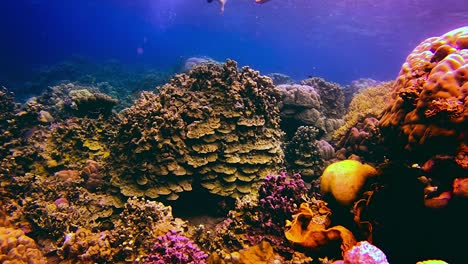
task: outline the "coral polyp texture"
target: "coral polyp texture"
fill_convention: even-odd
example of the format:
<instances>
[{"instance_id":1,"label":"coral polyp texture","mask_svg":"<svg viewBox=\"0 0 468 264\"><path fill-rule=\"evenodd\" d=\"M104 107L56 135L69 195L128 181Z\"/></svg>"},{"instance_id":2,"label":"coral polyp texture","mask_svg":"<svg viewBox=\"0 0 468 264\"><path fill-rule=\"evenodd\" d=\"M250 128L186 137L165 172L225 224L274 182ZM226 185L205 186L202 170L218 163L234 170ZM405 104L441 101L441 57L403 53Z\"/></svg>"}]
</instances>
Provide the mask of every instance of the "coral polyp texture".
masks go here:
<instances>
[{"instance_id":1,"label":"coral polyp texture","mask_svg":"<svg viewBox=\"0 0 468 264\"><path fill-rule=\"evenodd\" d=\"M238 70L236 61L228 60L224 65L212 64L203 64L193 69L190 73L177 75L168 84L161 87L158 94L145 91L132 107L123 111L120 129L116 138L113 152L118 168L111 182L120 188L123 195L134 196L163 197L170 200L178 199L180 193L197 188L203 188L216 195L237 197L254 192L263 177L283 162L283 153L280 146L282 133L279 127L279 111L278 104L279 96L270 79L247 67Z\"/></svg>"},{"instance_id":2,"label":"coral polyp texture","mask_svg":"<svg viewBox=\"0 0 468 264\"><path fill-rule=\"evenodd\" d=\"M207 259L208 255L201 250L199 248L195 243L188 238L173 231L170 231L164 235L157 237L157 241L152 248L150 253L147 258L145 263L150 264L182 263L193 264L204 264L206 259Z\"/></svg>"},{"instance_id":3,"label":"coral polyp texture","mask_svg":"<svg viewBox=\"0 0 468 264\"><path fill-rule=\"evenodd\" d=\"M411 153L413 159L424 158L437 154L457 155L457 149L462 143L466 144L468 139L468 96L468 27L462 27L449 32L439 37L430 38L419 44L407 58L400 72L393 89L393 101L386 110L380 121L381 128L385 140L398 148L403 147Z\"/></svg>"},{"instance_id":4,"label":"coral polyp texture","mask_svg":"<svg viewBox=\"0 0 468 264\"><path fill-rule=\"evenodd\" d=\"M33 239L25 235L23 231L19 229L8 227L0 227L0 262L6 264L24 264L28 263L35 264L43 264L47 263L46 259L43 256Z\"/></svg>"}]
</instances>

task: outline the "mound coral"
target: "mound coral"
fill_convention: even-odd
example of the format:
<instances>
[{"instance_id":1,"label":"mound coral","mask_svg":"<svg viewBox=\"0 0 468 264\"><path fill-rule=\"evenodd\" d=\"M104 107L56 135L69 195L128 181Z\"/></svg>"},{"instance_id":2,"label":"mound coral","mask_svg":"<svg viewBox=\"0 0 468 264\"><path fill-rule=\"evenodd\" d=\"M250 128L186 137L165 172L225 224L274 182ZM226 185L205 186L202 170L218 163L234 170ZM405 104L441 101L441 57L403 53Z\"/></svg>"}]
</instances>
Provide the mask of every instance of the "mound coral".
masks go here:
<instances>
[{"instance_id":1,"label":"mound coral","mask_svg":"<svg viewBox=\"0 0 468 264\"><path fill-rule=\"evenodd\" d=\"M319 130L312 126L300 126L295 133L291 140L285 146L286 160L289 166L288 169L300 173L303 177L307 177L309 179L317 179L322 173L326 163L329 159L333 158L335 153L333 147L324 140L317 140Z\"/></svg>"},{"instance_id":2,"label":"mound coral","mask_svg":"<svg viewBox=\"0 0 468 264\"><path fill-rule=\"evenodd\" d=\"M328 118L341 119L346 111L344 104L345 99L343 89L339 84L325 81L324 79L316 77L312 77L301 81L301 85L308 85L314 87L318 92L322 101L322 108L321 112Z\"/></svg>"},{"instance_id":3,"label":"mound coral","mask_svg":"<svg viewBox=\"0 0 468 264\"><path fill-rule=\"evenodd\" d=\"M385 255L380 249L366 241L359 242L349 250L345 252L344 257L344 264L389 264Z\"/></svg>"},{"instance_id":4,"label":"mound coral","mask_svg":"<svg viewBox=\"0 0 468 264\"><path fill-rule=\"evenodd\" d=\"M182 263L193 264L204 264L208 256L207 254L200 250L198 246L192 241L185 236L181 235L174 231L170 231L164 235L157 237L157 242L153 246L150 253L147 257L145 263L150 264Z\"/></svg>"},{"instance_id":5,"label":"mound coral","mask_svg":"<svg viewBox=\"0 0 468 264\"><path fill-rule=\"evenodd\" d=\"M462 144L467 142L468 108L468 27L462 27L449 32L439 37L429 38L418 45L408 57L402 67L393 89L393 100L384 113L380 121L381 130L386 142L394 147L396 154L401 153L397 150L403 146L410 153L412 161L416 161L438 154L456 155L456 149Z\"/></svg>"},{"instance_id":6,"label":"mound coral","mask_svg":"<svg viewBox=\"0 0 468 264\"><path fill-rule=\"evenodd\" d=\"M112 237L111 232L106 230L98 233L94 233L84 228L80 228L75 232L66 234L63 243L57 250L58 255L63 260L59 263L67 264L66 263L74 264L72 263L112 263L116 250L111 247L111 243L116 239Z\"/></svg>"},{"instance_id":7,"label":"mound coral","mask_svg":"<svg viewBox=\"0 0 468 264\"><path fill-rule=\"evenodd\" d=\"M238 70L236 61L228 60L224 65L210 64L202 64L188 73L175 76L170 83L161 87L158 94L144 92L134 106L122 112L120 129L113 145L113 152L117 169L111 181L125 196L138 196L159 197L171 200L177 199L180 193L197 188L203 188L216 195L238 197L255 191L264 176L275 169L283 160L283 153L280 146L282 134L279 125L278 95L270 79L246 67Z\"/></svg>"},{"instance_id":8,"label":"mound coral","mask_svg":"<svg viewBox=\"0 0 468 264\"><path fill-rule=\"evenodd\" d=\"M368 164L362 164L361 162L354 160L344 160L333 163L326 168L321 177L321 191L323 195L331 194L336 201L342 205L349 206L357 199L358 195L362 190L362 188L368 178L377 175L377 170Z\"/></svg>"},{"instance_id":9,"label":"mound coral","mask_svg":"<svg viewBox=\"0 0 468 264\"><path fill-rule=\"evenodd\" d=\"M0 262L4 264L43 264L48 263L44 257L37 247L33 239L25 235L24 232L19 229L4 227L0 227Z\"/></svg>"},{"instance_id":10,"label":"mound coral","mask_svg":"<svg viewBox=\"0 0 468 264\"><path fill-rule=\"evenodd\" d=\"M342 93L340 94L341 88L334 84L330 83L318 78L312 78L307 80L307 84L297 85L279 85L275 88L281 93L282 98L280 104L280 114L282 118L281 125L286 134L290 137L294 134L298 126L314 126L320 130L320 139L323 135L324 139L329 139L336 128L342 125L341 117L344 112L344 106L342 114L340 109L336 112L325 104L335 95L340 98L335 98L338 102L333 100L334 105L339 103ZM326 100L322 99L322 93ZM319 88L315 85L321 85Z\"/></svg>"}]
</instances>

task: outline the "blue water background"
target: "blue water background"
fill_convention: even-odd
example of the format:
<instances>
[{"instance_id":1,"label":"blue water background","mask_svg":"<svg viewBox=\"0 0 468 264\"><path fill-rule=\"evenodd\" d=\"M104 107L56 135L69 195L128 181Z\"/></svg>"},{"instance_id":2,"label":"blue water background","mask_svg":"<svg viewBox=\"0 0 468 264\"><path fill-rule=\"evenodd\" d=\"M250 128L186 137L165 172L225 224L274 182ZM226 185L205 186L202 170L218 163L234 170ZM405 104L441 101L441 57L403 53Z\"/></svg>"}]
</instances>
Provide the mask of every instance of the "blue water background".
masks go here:
<instances>
[{"instance_id":1,"label":"blue water background","mask_svg":"<svg viewBox=\"0 0 468 264\"><path fill-rule=\"evenodd\" d=\"M11 0L1 2L0 17L0 80L27 79L32 69L60 62L74 55L89 57L98 63L112 58L129 65L144 64L166 69L174 67L190 56L208 56L220 61L230 58L237 60L240 65L248 65L264 73L279 72L287 74L296 79L317 76L343 84L362 77L368 77L380 80L394 79L407 55L418 43L428 37L437 36L455 28L468 25L468 4L463 0L406 0L273 0L264 4L255 4L253 0L228 0L225 11L222 15L217 2L209 4L204 0Z\"/></svg>"}]
</instances>

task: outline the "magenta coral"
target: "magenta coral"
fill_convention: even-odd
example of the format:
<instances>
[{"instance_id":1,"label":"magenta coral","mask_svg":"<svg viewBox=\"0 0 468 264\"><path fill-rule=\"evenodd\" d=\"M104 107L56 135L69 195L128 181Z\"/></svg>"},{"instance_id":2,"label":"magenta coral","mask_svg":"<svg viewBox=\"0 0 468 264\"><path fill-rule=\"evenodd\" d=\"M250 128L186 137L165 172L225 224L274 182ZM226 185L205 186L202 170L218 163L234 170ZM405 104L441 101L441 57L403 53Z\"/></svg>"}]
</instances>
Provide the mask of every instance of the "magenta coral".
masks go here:
<instances>
[{"instance_id":1,"label":"magenta coral","mask_svg":"<svg viewBox=\"0 0 468 264\"><path fill-rule=\"evenodd\" d=\"M384 253L378 248L371 244L366 241L361 241L356 245L344 254L344 263L347 264L387 264L389 263Z\"/></svg>"},{"instance_id":2,"label":"magenta coral","mask_svg":"<svg viewBox=\"0 0 468 264\"><path fill-rule=\"evenodd\" d=\"M266 229L265 231L270 232L276 235L282 235L284 231L284 222L297 212L303 196L307 193L307 189L303 180L302 179L300 174L295 174L291 177L289 179L284 171L279 175L268 175L264 180L259 190L259 206L261 210L259 218L262 228Z\"/></svg>"},{"instance_id":3,"label":"magenta coral","mask_svg":"<svg viewBox=\"0 0 468 264\"><path fill-rule=\"evenodd\" d=\"M151 264L161 264L172 263L176 264L178 263L183 264L204 264L206 259L208 255L199 249L199 247L192 241L186 237L178 234L176 231L171 231L163 235L158 237L156 242L151 250L150 254L147 258L146 263Z\"/></svg>"}]
</instances>

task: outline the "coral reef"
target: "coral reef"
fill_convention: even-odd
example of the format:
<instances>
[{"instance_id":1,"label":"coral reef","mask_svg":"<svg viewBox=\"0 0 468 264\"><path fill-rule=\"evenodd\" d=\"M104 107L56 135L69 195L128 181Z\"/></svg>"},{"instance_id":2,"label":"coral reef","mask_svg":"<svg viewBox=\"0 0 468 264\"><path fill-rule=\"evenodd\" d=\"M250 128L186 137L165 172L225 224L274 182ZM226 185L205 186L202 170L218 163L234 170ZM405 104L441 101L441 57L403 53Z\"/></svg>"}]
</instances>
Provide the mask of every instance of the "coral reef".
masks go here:
<instances>
[{"instance_id":1,"label":"coral reef","mask_svg":"<svg viewBox=\"0 0 468 264\"><path fill-rule=\"evenodd\" d=\"M239 251L244 248L258 244L263 241L267 241L274 247L275 251L290 258L293 253L292 249L285 243L284 230L284 224L293 214L297 213L300 204L307 195L308 189L298 173L288 177L285 172L278 175L268 175L264 180L259 190L258 197L254 197L247 195L237 200L236 206L235 210L230 211L227 218L219 224L210 232L206 232L204 228L198 229L194 236L203 248L211 252L216 252L221 259L229 258L231 253Z\"/></svg>"},{"instance_id":2,"label":"coral reef","mask_svg":"<svg viewBox=\"0 0 468 264\"><path fill-rule=\"evenodd\" d=\"M383 83L369 78L359 78L361 79L354 80L348 85L347 85L343 88L343 92L345 97L344 105L345 103L345 108L349 107L350 103L356 94L360 93L366 88L379 86Z\"/></svg>"},{"instance_id":3,"label":"coral reef","mask_svg":"<svg viewBox=\"0 0 468 264\"><path fill-rule=\"evenodd\" d=\"M229 60L223 65L211 64L202 64L187 74L176 75L170 83L161 87L158 94L144 92L134 105L121 114L122 122L112 150L117 166L111 182L120 189L125 196L163 197L170 200L178 199L180 193L203 187L211 193L223 196L238 197L255 191L264 176L279 166L283 159L283 153L280 147L282 132L279 128L278 95L269 79L246 67L238 70L236 62Z\"/></svg>"},{"instance_id":4,"label":"coral reef","mask_svg":"<svg viewBox=\"0 0 468 264\"><path fill-rule=\"evenodd\" d=\"M152 264L178 263L197 264L204 264L206 259L208 256L207 254L200 250L196 244L185 236L181 235L174 231L170 231L164 235L158 237L156 242L151 249L150 253L147 257L145 263Z\"/></svg>"},{"instance_id":5,"label":"coral reef","mask_svg":"<svg viewBox=\"0 0 468 264\"><path fill-rule=\"evenodd\" d=\"M321 181L321 191L323 195L331 194L338 203L342 205L349 206L356 201L367 179L376 175L377 175L377 170L368 164L362 164L361 162L353 160L343 160L331 164L325 169L320 179Z\"/></svg>"},{"instance_id":6,"label":"coral reef","mask_svg":"<svg viewBox=\"0 0 468 264\"><path fill-rule=\"evenodd\" d=\"M17 107L14 101L13 93L9 92L4 86L0 90L0 146L5 146L0 149L0 159L6 157L8 148L4 145L15 137L17 133L14 129L14 124L11 123L14 122L14 116L16 107Z\"/></svg>"},{"instance_id":7,"label":"coral reef","mask_svg":"<svg viewBox=\"0 0 468 264\"><path fill-rule=\"evenodd\" d=\"M220 65L223 64L211 58L202 56L203 57L191 57L185 60L185 61L181 70L181 72L186 73L188 73L196 67L205 64L216 64Z\"/></svg>"},{"instance_id":8,"label":"coral reef","mask_svg":"<svg viewBox=\"0 0 468 264\"><path fill-rule=\"evenodd\" d=\"M31 80L27 80L21 87L22 90L27 92L31 95L36 95L45 91L48 87L57 86L65 83L74 83L78 85L89 87L97 87L99 92L107 94L119 100L119 104L116 108L120 110L130 105L135 92L153 89L157 86L165 83L172 72L143 67L127 67L115 60L111 60L100 63L95 63L91 59L75 56L62 62L40 69L36 72Z\"/></svg>"},{"instance_id":9,"label":"coral reef","mask_svg":"<svg viewBox=\"0 0 468 264\"><path fill-rule=\"evenodd\" d=\"M440 37L429 38L418 45L408 57L402 67L393 89L394 93L392 102L385 111L380 121L381 129L385 142L393 147L392 149L399 155L398 149L404 148L412 161L418 162L436 154L442 154L455 155L458 147L463 143L467 143L468 75L467 65L468 57L467 53L468 45L466 40L468 33L468 27L462 27L449 32Z\"/></svg>"},{"instance_id":10,"label":"coral reef","mask_svg":"<svg viewBox=\"0 0 468 264\"><path fill-rule=\"evenodd\" d=\"M325 140L317 140L319 132L319 130L312 126L300 126L297 130L291 140L286 143L285 150L285 158L288 163L288 170L300 173L304 177L310 180L317 179L323 171L324 167L328 164L335 154L334 148Z\"/></svg>"},{"instance_id":11,"label":"coral reef","mask_svg":"<svg viewBox=\"0 0 468 264\"><path fill-rule=\"evenodd\" d=\"M385 147L380 144L381 137L377 118L371 116L365 118L358 122L350 129L346 133L336 144L338 149L336 152L336 157L341 160L349 159L353 159L370 162L382 162L385 157Z\"/></svg>"},{"instance_id":12,"label":"coral reef","mask_svg":"<svg viewBox=\"0 0 468 264\"><path fill-rule=\"evenodd\" d=\"M76 263L80 264L91 263L112 263L116 250L112 247L112 243L117 239L113 237L110 231L102 231L98 233L94 233L87 229L83 228L79 228L76 232L67 233L61 246L57 248L57 255L61 258L60 263L65 264L72 264Z\"/></svg>"},{"instance_id":13,"label":"coral reef","mask_svg":"<svg viewBox=\"0 0 468 264\"><path fill-rule=\"evenodd\" d=\"M308 191L300 174L295 174L288 178L285 172L278 175L268 175L264 180L259 190L258 199L259 210L261 208L258 221L261 228L266 234L280 236L284 233L284 223L291 215L296 213L303 196L307 194Z\"/></svg>"},{"instance_id":14,"label":"coral reef","mask_svg":"<svg viewBox=\"0 0 468 264\"><path fill-rule=\"evenodd\" d=\"M168 232L182 232L187 229L186 222L178 218L174 218L172 214L172 208L159 202L149 201L142 198L129 198L123 210L113 222L114 228L112 231L114 236L118 238L117 245L118 253L116 257L132 263L143 260L149 253L154 244L158 241L158 237L162 236Z\"/></svg>"},{"instance_id":15,"label":"coral reef","mask_svg":"<svg viewBox=\"0 0 468 264\"><path fill-rule=\"evenodd\" d=\"M82 165L88 160L93 160L98 162L102 162L110 156L110 150L108 146L113 136L114 127L111 120L82 118L70 118L62 122L56 122L49 127L45 127L36 131L34 135L34 144L38 151L41 158L37 160L37 163L41 163L44 167L50 170L57 170L57 168L70 168L71 166Z\"/></svg>"},{"instance_id":16,"label":"coral reef","mask_svg":"<svg viewBox=\"0 0 468 264\"><path fill-rule=\"evenodd\" d=\"M72 116L81 117L97 118L101 116L107 117L111 114L113 107L117 104L117 100L112 98L106 94L100 93L96 87L88 86L82 86L71 83L66 83L51 87L46 90L40 95L29 99L25 105L25 111L37 115L41 121L41 114L46 124L49 119L65 119ZM45 115L51 115L47 119Z\"/></svg>"},{"instance_id":17,"label":"coral reef","mask_svg":"<svg viewBox=\"0 0 468 264\"><path fill-rule=\"evenodd\" d=\"M24 232L19 229L8 227L0 227L0 262L4 264L43 264L47 263L41 252L38 248L34 240L24 234Z\"/></svg>"},{"instance_id":18,"label":"coral reef","mask_svg":"<svg viewBox=\"0 0 468 264\"><path fill-rule=\"evenodd\" d=\"M100 227L101 221L108 220L117 209L123 207L123 203L118 198L108 194L98 193L91 193L81 186L84 180L80 175L80 172L75 170L62 170L51 176L44 177L40 176L33 178L35 181L28 186L23 187L27 197L22 210L24 215L34 226L35 232L42 232L55 239L62 238L64 234L73 230L77 227L81 227L91 229Z\"/></svg>"},{"instance_id":19,"label":"coral reef","mask_svg":"<svg viewBox=\"0 0 468 264\"><path fill-rule=\"evenodd\" d=\"M287 84L291 85L294 84L294 80L289 76L281 73L271 73L266 75L267 76L271 78L275 86L280 85Z\"/></svg>"},{"instance_id":20,"label":"coral reef","mask_svg":"<svg viewBox=\"0 0 468 264\"><path fill-rule=\"evenodd\" d=\"M377 86L367 87L354 96L349 106L348 111L344 117L345 124L335 131L333 135L334 141L338 141L338 145L344 145L344 138L351 128L355 127L365 119L370 117L379 118L391 97L391 92L394 82L384 82Z\"/></svg>"},{"instance_id":21,"label":"coral reef","mask_svg":"<svg viewBox=\"0 0 468 264\"><path fill-rule=\"evenodd\" d=\"M322 107L320 112L326 117L330 119L340 119L345 115L346 111L344 104L345 96L344 98L343 88L339 84L325 81L324 79L316 77L312 77L301 81L301 84L314 87L317 91L320 96L322 103L321 105Z\"/></svg>"},{"instance_id":22,"label":"coral reef","mask_svg":"<svg viewBox=\"0 0 468 264\"><path fill-rule=\"evenodd\" d=\"M299 126L313 126L321 130L317 137L325 139L330 139L333 132L336 128L342 125L342 120L334 117L330 117L326 115L327 109L321 97L319 89L311 85L300 85L295 84L291 85L279 85L275 87L281 94L282 98L280 104L281 127L290 139L294 134ZM324 85L328 83L324 81L318 83ZM326 90L324 87L322 90Z\"/></svg>"}]
</instances>

